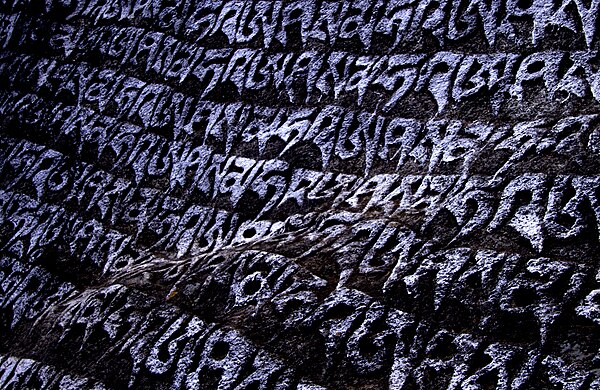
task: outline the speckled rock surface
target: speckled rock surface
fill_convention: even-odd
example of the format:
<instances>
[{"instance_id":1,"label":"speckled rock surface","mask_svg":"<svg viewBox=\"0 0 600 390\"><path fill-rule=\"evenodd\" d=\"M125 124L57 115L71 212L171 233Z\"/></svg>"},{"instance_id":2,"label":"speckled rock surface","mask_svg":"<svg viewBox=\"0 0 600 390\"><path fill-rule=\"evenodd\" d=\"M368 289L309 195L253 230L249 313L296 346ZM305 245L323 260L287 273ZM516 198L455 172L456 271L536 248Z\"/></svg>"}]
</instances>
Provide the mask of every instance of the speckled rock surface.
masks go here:
<instances>
[{"instance_id":1,"label":"speckled rock surface","mask_svg":"<svg viewBox=\"0 0 600 390\"><path fill-rule=\"evenodd\" d=\"M82 0L13 0L0 3L0 389L467 389L600 389L600 0L358 0L354 1Z\"/></svg>"}]
</instances>

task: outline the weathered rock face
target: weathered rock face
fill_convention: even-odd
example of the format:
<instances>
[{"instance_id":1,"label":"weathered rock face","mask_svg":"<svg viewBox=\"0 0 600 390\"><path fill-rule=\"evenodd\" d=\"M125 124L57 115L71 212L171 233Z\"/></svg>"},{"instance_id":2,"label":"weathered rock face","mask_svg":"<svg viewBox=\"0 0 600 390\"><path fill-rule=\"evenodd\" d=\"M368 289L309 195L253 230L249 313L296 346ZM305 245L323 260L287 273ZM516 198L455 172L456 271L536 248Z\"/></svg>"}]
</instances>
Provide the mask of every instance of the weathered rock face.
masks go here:
<instances>
[{"instance_id":1,"label":"weathered rock face","mask_svg":"<svg viewBox=\"0 0 600 390\"><path fill-rule=\"evenodd\" d=\"M0 378L0 388L289 389L600 389L600 0L287 1L17 0L0 3Z\"/></svg>"}]
</instances>

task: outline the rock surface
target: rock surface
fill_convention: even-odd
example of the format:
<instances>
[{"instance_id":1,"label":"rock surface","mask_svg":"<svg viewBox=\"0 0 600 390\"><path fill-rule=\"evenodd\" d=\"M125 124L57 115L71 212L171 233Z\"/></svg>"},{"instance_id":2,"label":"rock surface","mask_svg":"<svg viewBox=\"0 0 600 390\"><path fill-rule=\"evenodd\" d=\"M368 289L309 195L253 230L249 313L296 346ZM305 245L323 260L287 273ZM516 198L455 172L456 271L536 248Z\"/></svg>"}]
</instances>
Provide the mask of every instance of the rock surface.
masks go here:
<instances>
[{"instance_id":1,"label":"rock surface","mask_svg":"<svg viewBox=\"0 0 600 390\"><path fill-rule=\"evenodd\" d=\"M357 0L353 1L85 0L12 0L0 5L0 388L107 389L600 389L600 0Z\"/></svg>"}]
</instances>

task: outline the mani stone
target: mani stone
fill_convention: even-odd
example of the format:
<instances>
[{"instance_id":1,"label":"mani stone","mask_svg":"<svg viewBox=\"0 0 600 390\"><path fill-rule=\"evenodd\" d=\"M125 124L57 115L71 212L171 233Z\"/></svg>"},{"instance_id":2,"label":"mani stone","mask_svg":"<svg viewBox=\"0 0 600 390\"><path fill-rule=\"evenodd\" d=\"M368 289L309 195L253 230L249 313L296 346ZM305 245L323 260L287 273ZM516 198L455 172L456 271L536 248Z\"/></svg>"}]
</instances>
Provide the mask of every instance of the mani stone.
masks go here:
<instances>
[{"instance_id":1,"label":"mani stone","mask_svg":"<svg viewBox=\"0 0 600 390\"><path fill-rule=\"evenodd\" d=\"M240 0L8 0L0 5L0 389L284 389L315 390L334 389L455 390L600 389L600 0Z\"/></svg>"}]
</instances>

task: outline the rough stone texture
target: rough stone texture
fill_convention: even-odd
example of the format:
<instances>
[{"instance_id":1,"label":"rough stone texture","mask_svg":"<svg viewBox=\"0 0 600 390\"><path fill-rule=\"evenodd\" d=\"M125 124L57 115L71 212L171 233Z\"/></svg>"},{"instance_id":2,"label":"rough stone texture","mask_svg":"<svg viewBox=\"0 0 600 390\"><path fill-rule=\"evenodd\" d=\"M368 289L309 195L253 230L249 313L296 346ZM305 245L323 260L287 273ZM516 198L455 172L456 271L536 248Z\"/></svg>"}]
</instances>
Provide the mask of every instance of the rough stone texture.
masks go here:
<instances>
[{"instance_id":1,"label":"rough stone texture","mask_svg":"<svg viewBox=\"0 0 600 390\"><path fill-rule=\"evenodd\" d=\"M600 0L372 0L338 1L8 0L0 2L0 388L107 389L600 389Z\"/></svg>"}]
</instances>

